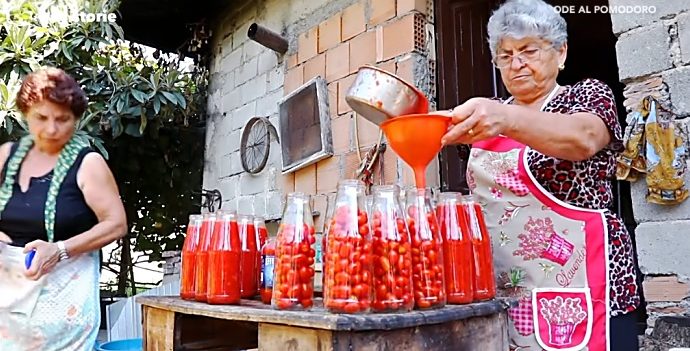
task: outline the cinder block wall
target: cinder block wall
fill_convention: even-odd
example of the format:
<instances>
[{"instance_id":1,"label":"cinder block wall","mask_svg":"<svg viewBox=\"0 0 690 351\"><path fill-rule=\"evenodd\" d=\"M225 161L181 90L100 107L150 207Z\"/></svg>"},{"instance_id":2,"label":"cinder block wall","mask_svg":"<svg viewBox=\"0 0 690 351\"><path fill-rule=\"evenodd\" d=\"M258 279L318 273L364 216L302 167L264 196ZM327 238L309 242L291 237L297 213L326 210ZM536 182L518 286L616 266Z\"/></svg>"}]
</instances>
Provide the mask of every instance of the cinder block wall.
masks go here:
<instances>
[{"instance_id":1,"label":"cinder block wall","mask_svg":"<svg viewBox=\"0 0 690 351\"><path fill-rule=\"evenodd\" d=\"M653 95L677 114L683 124L690 124L690 35L690 1L657 0L644 4L657 6L655 14L612 14L613 31L619 38L616 46L620 78L625 84L625 105L628 113L637 107L641 99L647 95ZM632 185L633 210L638 226L636 232L638 261L644 276L644 294L647 301L646 310L649 315L647 333L651 333L656 319L662 315L690 316L690 260L690 200L678 206L663 206L646 203L645 197L647 189L643 179ZM609 0L611 6L640 4L635 0ZM685 182L690 186L690 174Z\"/></svg>"},{"instance_id":2,"label":"cinder block wall","mask_svg":"<svg viewBox=\"0 0 690 351\"><path fill-rule=\"evenodd\" d=\"M425 0L268 0L256 2L226 14L213 27L213 58L211 66L211 86L208 103L210 115L207 134L204 177L204 188L222 190L223 208L266 216L269 220L281 216L282 198L287 192L300 191L314 196L314 210L325 213L327 195L335 192L338 180L352 177L359 164L358 145L362 156L378 141L379 128L351 111L344 98L360 64L372 64L397 74L421 88L428 96L434 96L434 64L428 54L433 48L433 41L426 37L427 24L431 23L430 4ZM290 174L281 175L280 144L272 142L268 165L257 175L247 174L241 167L239 148L240 135L247 120L254 116L267 116L279 131L277 101L317 75L324 77L328 84L329 104L333 137L334 156ZM389 149L382 157L382 167L376 167L375 183L413 185L413 176L408 166L400 162ZM284 35L290 42L288 54L279 55L246 38L247 28L253 21ZM435 163L428 169L429 184L439 185L438 167ZM317 230L321 230L323 215L316 222Z\"/></svg>"}]
</instances>

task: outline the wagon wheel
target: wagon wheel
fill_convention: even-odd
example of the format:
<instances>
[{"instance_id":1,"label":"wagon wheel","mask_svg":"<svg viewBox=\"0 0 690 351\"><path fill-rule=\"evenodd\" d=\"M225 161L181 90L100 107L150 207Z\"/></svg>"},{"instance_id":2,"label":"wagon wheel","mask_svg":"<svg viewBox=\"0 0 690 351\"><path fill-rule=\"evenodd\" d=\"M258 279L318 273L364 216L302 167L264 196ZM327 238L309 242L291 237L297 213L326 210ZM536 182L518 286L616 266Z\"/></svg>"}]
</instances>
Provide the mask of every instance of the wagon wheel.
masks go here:
<instances>
[{"instance_id":1,"label":"wagon wheel","mask_svg":"<svg viewBox=\"0 0 690 351\"><path fill-rule=\"evenodd\" d=\"M240 150L242 166L245 171L252 174L256 174L263 170L267 162L270 149L270 134L277 136L275 129L267 118L263 117L253 117L245 125L241 138Z\"/></svg>"}]
</instances>

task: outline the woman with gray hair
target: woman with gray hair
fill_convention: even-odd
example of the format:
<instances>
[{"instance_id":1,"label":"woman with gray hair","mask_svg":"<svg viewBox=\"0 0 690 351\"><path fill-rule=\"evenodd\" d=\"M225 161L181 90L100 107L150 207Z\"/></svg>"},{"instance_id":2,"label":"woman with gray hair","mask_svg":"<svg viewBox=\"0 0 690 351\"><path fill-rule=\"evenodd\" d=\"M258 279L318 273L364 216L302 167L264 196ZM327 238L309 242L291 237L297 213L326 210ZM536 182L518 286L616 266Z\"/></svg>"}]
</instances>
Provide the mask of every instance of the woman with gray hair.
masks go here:
<instances>
[{"instance_id":1,"label":"woman with gray hair","mask_svg":"<svg viewBox=\"0 0 690 351\"><path fill-rule=\"evenodd\" d=\"M468 183L476 201L482 204L487 225L493 241L493 251L499 295L515 297L520 303L509 310L511 343L519 350L581 350L606 350L609 342L611 350L638 350L634 315L639 299L631 239L622 221L611 209L613 205L612 184L617 153L622 150L622 136L613 95L609 87L600 81L587 79L570 86L560 86L557 82L559 71L563 69L567 55L567 29L565 20L552 7L541 0L509 0L494 12L488 23L489 46L503 82L512 96L505 101L483 98L472 98L448 112L438 112L452 116L452 126L443 138L443 144L472 144L467 174Z\"/></svg>"}]
</instances>

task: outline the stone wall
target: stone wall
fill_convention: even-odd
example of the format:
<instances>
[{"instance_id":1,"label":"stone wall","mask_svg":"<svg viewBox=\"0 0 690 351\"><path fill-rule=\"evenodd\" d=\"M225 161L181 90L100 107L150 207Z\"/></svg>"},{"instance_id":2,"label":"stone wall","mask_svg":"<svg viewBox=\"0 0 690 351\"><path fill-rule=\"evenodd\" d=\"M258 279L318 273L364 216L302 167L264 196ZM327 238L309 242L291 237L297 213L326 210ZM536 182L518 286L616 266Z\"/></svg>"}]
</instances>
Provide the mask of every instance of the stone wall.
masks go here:
<instances>
[{"instance_id":1,"label":"stone wall","mask_svg":"<svg viewBox=\"0 0 690 351\"><path fill-rule=\"evenodd\" d=\"M656 7L655 14L612 14L613 31L619 38L616 46L620 78L626 86L624 93L627 112L637 107L641 99L647 95L653 95L677 114L681 124L690 124L690 31L690 1L658 0L645 3ZM634 216L638 224L636 235L639 266L644 275L643 287L647 305L643 306L649 314L647 335L651 335L656 319L666 315L690 316L690 265L686 264L690 249L690 200L676 206L663 206L647 203L645 197L647 190L643 179L631 185ZM640 0L609 0L610 5L640 5ZM686 184L690 184L690 173L686 179Z\"/></svg>"},{"instance_id":2,"label":"stone wall","mask_svg":"<svg viewBox=\"0 0 690 351\"><path fill-rule=\"evenodd\" d=\"M280 217L282 197L288 192L299 191L313 195L314 210L325 213L327 195L335 192L338 180L353 177L363 155L379 141L379 128L354 113L343 99L360 65L372 64L397 74L418 86L429 96L434 96L434 65L427 52L433 52L433 40L429 40L430 6L425 0L263 0L229 13L213 25L211 79L208 104L210 115L207 132L204 178L204 189L221 189L224 209L265 216L268 220ZM279 131L278 100L317 75L325 78L328 84L330 119L333 140L334 156L288 174L281 174L280 144L272 141L268 164L258 175L247 174L241 167L239 148L242 129L247 120L254 116L266 116ZM413 183L412 173L406 165L400 163L390 149L382 157L383 164L376 168L374 182L404 185ZM289 38L288 54L280 55L246 38L247 28L254 21ZM429 184L439 184L438 168L435 163L429 169ZM317 230L321 229L322 218L317 218Z\"/></svg>"}]
</instances>

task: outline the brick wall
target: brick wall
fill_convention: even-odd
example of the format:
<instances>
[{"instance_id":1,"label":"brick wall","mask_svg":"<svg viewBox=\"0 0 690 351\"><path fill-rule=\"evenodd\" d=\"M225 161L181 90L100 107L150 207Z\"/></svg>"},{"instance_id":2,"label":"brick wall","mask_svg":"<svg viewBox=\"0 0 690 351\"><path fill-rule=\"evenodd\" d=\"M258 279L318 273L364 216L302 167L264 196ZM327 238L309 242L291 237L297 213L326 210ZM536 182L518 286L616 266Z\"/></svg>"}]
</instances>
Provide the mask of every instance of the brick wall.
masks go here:
<instances>
[{"instance_id":1,"label":"brick wall","mask_svg":"<svg viewBox=\"0 0 690 351\"><path fill-rule=\"evenodd\" d=\"M344 98L347 90L353 81L358 67L364 64L372 64L398 75L418 86L429 96L433 96L433 65L427 53L432 47L425 30L430 18L427 0L316 0L271 0L262 1L231 13L214 25L213 34L214 54L211 67L211 86L208 105L211 117L208 127L207 150L204 174L204 188L220 188L224 201L223 207L273 218L280 216L282 195L292 191L299 191L314 195L314 210L325 213L327 195L335 192L338 180L352 177L360 162L357 147L363 156L379 139L379 128L351 111ZM246 174L240 166L239 141L244 123L253 116L267 116L279 131L277 101L317 75L327 80L334 156L287 175L281 175L280 145L273 141L267 167L257 175ZM389 149L382 157L382 166L376 168L374 183L413 185L413 177L409 167L399 162ZM279 55L246 38L247 27L253 22L257 22L287 37L290 45L287 55ZM429 166L428 178L431 185L438 185L438 165ZM316 224L320 230L322 217Z\"/></svg>"},{"instance_id":2,"label":"brick wall","mask_svg":"<svg viewBox=\"0 0 690 351\"><path fill-rule=\"evenodd\" d=\"M626 85L624 93L627 112L637 107L642 97L652 94L669 107L681 118L680 123L689 123L690 109L690 1L654 1L648 4L657 6L655 14L612 14L613 29L619 39L616 46L620 78ZM657 318L665 315L690 316L690 269L687 263L687 258L690 248L690 200L676 206L662 206L646 203L646 183L642 180L632 184L633 211L638 225L636 232L638 259L640 267L644 275L644 292L647 302L646 309L649 315L648 324L649 335ZM634 5L640 2L633 0L609 0L610 5ZM690 174L685 183L690 184Z\"/></svg>"}]
</instances>

